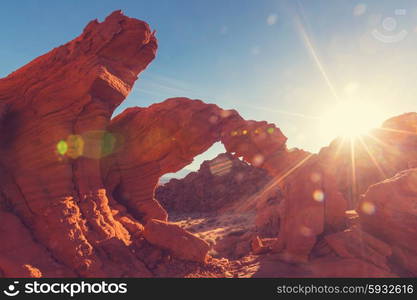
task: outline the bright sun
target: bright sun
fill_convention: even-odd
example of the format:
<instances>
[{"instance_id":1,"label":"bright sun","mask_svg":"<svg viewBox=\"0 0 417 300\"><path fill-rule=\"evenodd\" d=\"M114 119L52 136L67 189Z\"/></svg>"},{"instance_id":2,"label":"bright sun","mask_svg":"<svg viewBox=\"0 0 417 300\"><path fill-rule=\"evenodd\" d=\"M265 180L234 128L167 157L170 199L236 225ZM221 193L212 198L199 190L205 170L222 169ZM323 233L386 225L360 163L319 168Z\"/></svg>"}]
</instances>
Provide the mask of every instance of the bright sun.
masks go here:
<instances>
[{"instance_id":1,"label":"bright sun","mask_svg":"<svg viewBox=\"0 0 417 300\"><path fill-rule=\"evenodd\" d=\"M320 119L320 132L331 140L339 136L344 137L356 137L363 134L366 134L370 129L379 127L384 119L384 117L379 108L366 103L354 102L348 101L350 102L341 102L324 114Z\"/></svg>"}]
</instances>

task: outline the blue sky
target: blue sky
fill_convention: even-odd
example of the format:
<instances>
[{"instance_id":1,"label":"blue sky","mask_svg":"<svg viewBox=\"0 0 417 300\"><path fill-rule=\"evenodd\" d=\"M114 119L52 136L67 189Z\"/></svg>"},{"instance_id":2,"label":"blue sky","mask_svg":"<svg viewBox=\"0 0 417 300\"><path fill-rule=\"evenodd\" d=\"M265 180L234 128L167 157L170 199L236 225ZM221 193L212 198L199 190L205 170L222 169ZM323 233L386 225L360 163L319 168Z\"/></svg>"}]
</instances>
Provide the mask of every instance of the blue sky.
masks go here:
<instances>
[{"instance_id":1,"label":"blue sky","mask_svg":"<svg viewBox=\"0 0 417 300\"><path fill-rule=\"evenodd\" d=\"M318 118L335 104L336 98L370 103L381 109L380 118L415 110L417 45L417 1L288 0L194 0L161 0L77 1L22 0L18 1L3 1L0 13L0 41L0 77L4 76L38 56L76 37L91 19L102 19L114 10L121 8L126 15L147 21L157 32L159 47L157 57L141 76L131 94L117 112L131 106L145 106L175 96L197 98L228 108L237 109L245 118L273 122L289 137L288 144L311 151L316 151L330 142L331 137L318 126ZM203 159L211 158L223 148L217 145L197 159L192 168L196 167Z\"/></svg>"}]
</instances>

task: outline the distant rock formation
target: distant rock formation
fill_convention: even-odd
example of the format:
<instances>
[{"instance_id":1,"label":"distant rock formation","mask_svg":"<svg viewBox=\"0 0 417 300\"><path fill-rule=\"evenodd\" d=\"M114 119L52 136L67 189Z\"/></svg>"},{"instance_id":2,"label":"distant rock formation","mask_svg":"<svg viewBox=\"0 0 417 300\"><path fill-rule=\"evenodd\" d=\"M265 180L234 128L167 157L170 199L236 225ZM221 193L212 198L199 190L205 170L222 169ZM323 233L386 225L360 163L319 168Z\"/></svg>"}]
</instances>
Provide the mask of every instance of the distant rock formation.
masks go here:
<instances>
[{"instance_id":1,"label":"distant rock formation","mask_svg":"<svg viewBox=\"0 0 417 300\"><path fill-rule=\"evenodd\" d=\"M171 213L215 212L221 210L225 210L237 201L241 201L254 195L258 192L262 190L271 178L265 170L254 167L244 162L228 153L223 153L209 161L204 161L197 172L192 172L182 179L172 179L164 185L157 188L155 194L155 198Z\"/></svg>"}]
</instances>

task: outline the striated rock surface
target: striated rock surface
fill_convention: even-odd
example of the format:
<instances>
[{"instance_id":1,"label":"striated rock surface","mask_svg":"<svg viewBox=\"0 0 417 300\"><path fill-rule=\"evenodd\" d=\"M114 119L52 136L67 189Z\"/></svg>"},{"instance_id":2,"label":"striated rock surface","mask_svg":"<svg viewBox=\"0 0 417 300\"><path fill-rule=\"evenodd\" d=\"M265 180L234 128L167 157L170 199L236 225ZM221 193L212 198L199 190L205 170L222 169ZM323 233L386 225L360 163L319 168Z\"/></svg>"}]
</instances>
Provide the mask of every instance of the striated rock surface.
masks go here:
<instances>
[{"instance_id":1,"label":"striated rock surface","mask_svg":"<svg viewBox=\"0 0 417 300\"><path fill-rule=\"evenodd\" d=\"M154 59L157 46L156 41L148 25L144 22L126 17L119 12L114 12L101 23L94 21L90 22L81 35L72 41L55 49L0 80L0 101L2 105L0 160L0 188L9 209L14 212L33 235L33 239L44 245L55 259L80 276L146 276L150 275L142 263L135 258L128 248L131 243L131 236L124 226L113 217L101 177L99 159L106 154L106 129L113 111L129 93L138 75ZM39 248L28 243L27 254ZM24 258L9 263L21 265ZM43 264L33 266L43 272ZM0 269L12 269L0 264ZM32 265L29 257L27 264Z\"/></svg>"},{"instance_id":2,"label":"striated rock surface","mask_svg":"<svg viewBox=\"0 0 417 300\"><path fill-rule=\"evenodd\" d=\"M73 277L77 276L71 270L56 262L47 249L35 241L32 236L30 231L24 226L16 216L8 212L0 211L1 228L0 231L0 262L1 270L0 277Z\"/></svg>"},{"instance_id":3,"label":"striated rock surface","mask_svg":"<svg viewBox=\"0 0 417 300\"><path fill-rule=\"evenodd\" d=\"M392 255L392 250L390 246L384 242L365 232L364 232L356 227L354 227L344 231L335 233L325 236L325 240L328 244L336 253L339 257L346 258L357 258L372 264L389 272L390 270L388 264L388 257Z\"/></svg>"},{"instance_id":4,"label":"striated rock surface","mask_svg":"<svg viewBox=\"0 0 417 300\"><path fill-rule=\"evenodd\" d=\"M414 276L417 275L417 216L417 169L411 169L400 172L392 178L371 186L363 197L358 205L358 211L363 229L392 246L393 258L394 262Z\"/></svg>"},{"instance_id":5,"label":"striated rock surface","mask_svg":"<svg viewBox=\"0 0 417 300\"><path fill-rule=\"evenodd\" d=\"M354 258L340 258L326 257L312 261L308 268L311 273L310 277L322 277L327 278L331 277L342 278L378 278L397 277L396 275L384 269L378 267L373 264L364 261L360 259Z\"/></svg>"}]
</instances>

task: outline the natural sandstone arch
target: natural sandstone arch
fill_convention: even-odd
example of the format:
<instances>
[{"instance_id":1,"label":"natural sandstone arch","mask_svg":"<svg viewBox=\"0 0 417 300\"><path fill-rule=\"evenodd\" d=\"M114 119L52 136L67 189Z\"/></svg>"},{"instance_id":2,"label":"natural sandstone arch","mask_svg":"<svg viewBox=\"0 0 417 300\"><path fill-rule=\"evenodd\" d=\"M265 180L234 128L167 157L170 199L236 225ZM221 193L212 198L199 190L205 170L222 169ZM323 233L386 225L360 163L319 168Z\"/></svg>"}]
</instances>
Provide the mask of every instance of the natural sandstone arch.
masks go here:
<instances>
[{"instance_id":1,"label":"natural sandstone arch","mask_svg":"<svg viewBox=\"0 0 417 300\"><path fill-rule=\"evenodd\" d=\"M161 176L165 174L175 172L190 164L195 156L204 152L220 139L222 130L226 123L243 119L234 111L224 110L213 104L206 104L199 100L193 100L186 98L172 98L145 108L129 108L111 121L107 131L115 137L115 146L114 153L102 160L102 176L109 193L113 195L117 201L124 204L144 223L151 219L167 220L167 213L154 198L154 191Z\"/></svg>"},{"instance_id":2,"label":"natural sandstone arch","mask_svg":"<svg viewBox=\"0 0 417 300\"><path fill-rule=\"evenodd\" d=\"M143 227L124 207L113 198L113 179L120 173L121 183L120 192L130 192L136 197L134 187L139 186L139 190L148 197L150 207L145 201L145 209L159 206L152 198L152 191L155 185L153 172L170 172L180 167L220 138L219 124L230 116L239 116L234 112L226 112L214 105L207 105L200 101L194 101L188 112L179 119L175 111L168 116L178 121L177 127L179 143L174 143L176 147L167 149L163 143L140 153L132 163L141 167L126 178L123 157L117 157L118 172L110 162L121 153L112 145L117 139L117 129L125 123L124 114L114 119L109 127L110 118L114 110L128 94L137 76L154 59L157 45L156 40L146 23L123 16L120 12L114 12L101 23L93 20L78 38L38 58L0 81L0 97L1 135L0 158L1 222L12 224L12 228L0 232L7 239L10 232L17 231L28 236L22 239L36 256L14 257L11 252L18 243L0 249L3 258L0 262L0 269L4 276L148 276L152 275L142 262L143 254L138 252ZM164 120L163 130L170 130L169 118L163 118L163 112L175 108L175 100L166 104L151 106L148 111L156 110L145 122L144 136L151 145L161 137L158 126L154 126L153 118ZM121 136L126 145L135 141L134 128L122 128ZM120 198L120 202L127 205L133 214L139 217L143 207L136 208L127 200ZM207 113L212 115L211 126L207 126L207 119L200 118ZM127 112L128 119L142 109L133 108ZM146 182L139 181L141 173L146 174ZM150 216L164 219L164 213L161 209L162 214ZM134 184L123 186L129 179ZM44 266L49 262L50 267L56 265L50 270ZM191 127L184 126L187 121L191 122ZM140 218L144 221L150 218Z\"/></svg>"}]
</instances>

